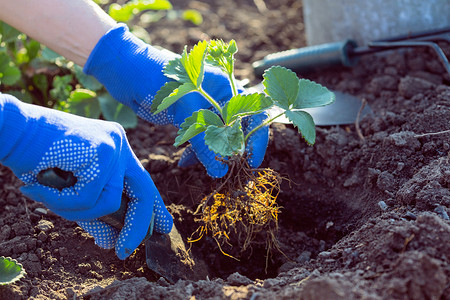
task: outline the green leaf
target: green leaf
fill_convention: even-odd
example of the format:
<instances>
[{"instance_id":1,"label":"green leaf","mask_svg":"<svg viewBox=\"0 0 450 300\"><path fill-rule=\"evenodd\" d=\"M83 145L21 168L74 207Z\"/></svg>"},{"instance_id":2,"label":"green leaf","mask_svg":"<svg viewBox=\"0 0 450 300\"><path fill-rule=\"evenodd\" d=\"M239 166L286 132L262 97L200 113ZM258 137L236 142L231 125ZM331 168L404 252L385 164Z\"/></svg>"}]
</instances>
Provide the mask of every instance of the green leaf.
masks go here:
<instances>
[{"instance_id":1,"label":"green leaf","mask_svg":"<svg viewBox=\"0 0 450 300\"><path fill-rule=\"evenodd\" d=\"M244 135L241 126L241 122L236 122L231 126L210 126L206 129L205 134L205 142L209 147L210 150L224 157L239 153L242 154L245 149L244 139Z\"/></svg>"},{"instance_id":2,"label":"green leaf","mask_svg":"<svg viewBox=\"0 0 450 300\"><path fill-rule=\"evenodd\" d=\"M111 1L109 0L93 0L96 4L100 5L104 5L109 3Z\"/></svg>"},{"instance_id":3,"label":"green leaf","mask_svg":"<svg viewBox=\"0 0 450 300\"><path fill-rule=\"evenodd\" d=\"M122 125L125 129L130 128L134 128L137 126L138 120L136 115L131 108L120 103L113 98L110 94L105 92L99 95L98 99L103 117L107 120L117 122Z\"/></svg>"},{"instance_id":4,"label":"green leaf","mask_svg":"<svg viewBox=\"0 0 450 300\"><path fill-rule=\"evenodd\" d=\"M306 79L301 79L300 81L299 92L295 102L292 109L300 109L316 107L328 105L335 101L335 97L334 93L330 91L325 87L319 84Z\"/></svg>"},{"instance_id":5,"label":"green leaf","mask_svg":"<svg viewBox=\"0 0 450 300\"><path fill-rule=\"evenodd\" d=\"M218 126L222 126L224 125L222 121L218 115L214 113L209 110L202 109L195 112L182 123L175 140L174 146L178 147L180 145L184 143L192 138L198 134L206 130L210 125Z\"/></svg>"},{"instance_id":6,"label":"green leaf","mask_svg":"<svg viewBox=\"0 0 450 300\"><path fill-rule=\"evenodd\" d=\"M25 46L27 53L28 57L28 61L30 61L38 56L39 51L41 48L41 44L38 42L34 40L31 40L25 44Z\"/></svg>"},{"instance_id":7,"label":"green leaf","mask_svg":"<svg viewBox=\"0 0 450 300\"><path fill-rule=\"evenodd\" d=\"M130 1L124 5L120 5L116 3L111 4L108 12L110 16L114 19L119 22L128 22L129 20L140 12L146 10L169 10L173 8L170 2L166 0L134 0Z\"/></svg>"},{"instance_id":8,"label":"green leaf","mask_svg":"<svg viewBox=\"0 0 450 300\"><path fill-rule=\"evenodd\" d=\"M78 115L91 118L99 118L101 113L98 99L96 97L96 93L92 91L84 89L76 89L70 93L70 96L68 100L65 108L66 108L68 112Z\"/></svg>"},{"instance_id":9,"label":"green leaf","mask_svg":"<svg viewBox=\"0 0 450 300\"><path fill-rule=\"evenodd\" d=\"M224 105L223 110L223 117L227 125L228 125L237 118L241 116L248 115L257 114L266 110L273 105L273 101L261 93L254 93L256 94L243 95L239 94L231 98L229 102Z\"/></svg>"},{"instance_id":10,"label":"green leaf","mask_svg":"<svg viewBox=\"0 0 450 300\"><path fill-rule=\"evenodd\" d=\"M181 58L181 62L185 69L192 83L198 88L200 87L203 80L205 59L206 54L206 50L208 43L205 41L201 41L192 48L188 55L185 47L183 54Z\"/></svg>"},{"instance_id":11,"label":"green leaf","mask_svg":"<svg viewBox=\"0 0 450 300\"><path fill-rule=\"evenodd\" d=\"M178 82L183 83L189 83L191 82L190 78L181 61L181 58L176 58L172 60L164 67L164 75Z\"/></svg>"},{"instance_id":12,"label":"green leaf","mask_svg":"<svg viewBox=\"0 0 450 300\"><path fill-rule=\"evenodd\" d=\"M265 90L266 94L272 98L276 105L286 110L289 110L296 100L299 92L299 80L295 73L283 67L277 66L273 66L264 72L263 77L263 85L265 86Z\"/></svg>"},{"instance_id":13,"label":"green leaf","mask_svg":"<svg viewBox=\"0 0 450 300\"><path fill-rule=\"evenodd\" d=\"M0 21L0 33L1 37L0 41L6 43L14 42L17 41L17 40L22 33L13 27L5 23Z\"/></svg>"},{"instance_id":14,"label":"green leaf","mask_svg":"<svg viewBox=\"0 0 450 300\"><path fill-rule=\"evenodd\" d=\"M165 84L157 93L154 98L151 105L150 111L154 114L157 110L158 106L162 103L164 99L174 92L174 90L178 88L181 84L181 83L174 81L169 81L165 83Z\"/></svg>"},{"instance_id":15,"label":"green leaf","mask_svg":"<svg viewBox=\"0 0 450 300\"><path fill-rule=\"evenodd\" d=\"M32 94L28 91L24 89L19 90L14 90L8 91L8 94L10 94L14 96L23 102L31 104L34 102Z\"/></svg>"},{"instance_id":16,"label":"green leaf","mask_svg":"<svg viewBox=\"0 0 450 300\"><path fill-rule=\"evenodd\" d=\"M103 88L103 85L94 77L90 75L85 74L83 71L82 67L79 66L74 64L73 71L77 79L82 85L85 88L94 91L98 91Z\"/></svg>"},{"instance_id":17,"label":"green leaf","mask_svg":"<svg viewBox=\"0 0 450 300\"><path fill-rule=\"evenodd\" d=\"M70 73L69 75L59 76L55 76L52 83L53 87L50 91L50 96L51 94L52 98L58 101L64 101L70 96L70 92L74 89L73 88L70 84L73 79L72 75Z\"/></svg>"},{"instance_id":18,"label":"green leaf","mask_svg":"<svg viewBox=\"0 0 450 300\"><path fill-rule=\"evenodd\" d=\"M9 257L5 257L1 256L0 259L0 285L5 285L13 283L21 279L26 273L22 265L16 261L16 260Z\"/></svg>"},{"instance_id":19,"label":"green leaf","mask_svg":"<svg viewBox=\"0 0 450 300\"><path fill-rule=\"evenodd\" d=\"M315 125L312 116L308 113L304 111L286 111L285 114L286 116L298 130L298 132L302 134L303 137L309 145L313 145L315 142L316 133L315 132Z\"/></svg>"},{"instance_id":20,"label":"green leaf","mask_svg":"<svg viewBox=\"0 0 450 300\"><path fill-rule=\"evenodd\" d=\"M27 63L30 61L28 56L27 54L27 50L24 48L20 48L15 54L15 61L17 65L21 65L22 64Z\"/></svg>"},{"instance_id":21,"label":"green leaf","mask_svg":"<svg viewBox=\"0 0 450 300\"><path fill-rule=\"evenodd\" d=\"M191 21L193 24L198 26L198 25L202 24L203 20L203 18L200 12L196 10L192 9L186 9L188 10L184 10L182 14L182 19L184 20Z\"/></svg>"},{"instance_id":22,"label":"green leaf","mask_svg":"<svg viewBox=\"0 0 450 300\"><path fill-rule=\"evenodd\" d=\"M172 9L172 5L171 5L170 1L164 0L134 0L129 2L125 5L129 5L132 6L140 11L147 10L168 10Z\"/></svg>"},{"instance_id":23,"label":"green leaf","mask_svg":"<svg viewBox=\"0 0 450 300\"><path fill-rule=\"evenodd\" d=\"M158 105L157 110L153 113L156 114L166 109L173 104L179 99L183 96L191 92L196 90L196 87L191 83L186 83L181 85L173 91L170 95L163 99L162 103Z\"/></svg>"},{"instance_id":24,"label":"green leaf","mask_svg":"<svg viewBox=\"0 0 450 300\"><path fill-rule=\"evenodd\" d=\"M112 3L109 8L108 13L113 19L119 22L127 22L134 16L133 13L132 9L126 6L122 6L116 3Z\"/></svg>"},{"instance_id":25,"label":"green leaf","mask_svg":"<svg viewBox=\"0 0 450 300\"><path fill-rule=\"evenodd\" d=\"M0 84L11 85L13 85L17 83L21 77L21 72L19 68L15 66L11 59L6 53L2 52L0 52Z\"/></svg>"},{"instance_id":26,"label":"green leaf","mask_svg":"<svg viewBox=\"0 0 450 300\"><path fill-rule=\"evenodd\" d=\"M63 57L49 48L48 47L44 47L41 54L42 58L50 62L54 62L58 59L62 58Z\"/></svg>"}]
</instances>

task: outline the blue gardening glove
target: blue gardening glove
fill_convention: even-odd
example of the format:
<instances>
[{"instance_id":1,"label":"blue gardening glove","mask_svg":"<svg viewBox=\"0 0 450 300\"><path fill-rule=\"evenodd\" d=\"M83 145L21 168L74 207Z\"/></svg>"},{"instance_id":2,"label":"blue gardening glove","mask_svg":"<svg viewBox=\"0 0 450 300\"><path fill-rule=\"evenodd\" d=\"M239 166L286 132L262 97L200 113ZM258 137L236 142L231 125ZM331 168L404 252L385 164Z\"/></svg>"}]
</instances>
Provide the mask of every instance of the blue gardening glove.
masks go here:
<instances>
[{"instance_id":1,"label":"blue gardening glove","mask_svg":"<svg viewBox=\"0 0 450 300\"><path fill-rule=\"evenodd\" d=\"M77 221L79 225L93 235L98 245L105 248L115 248L118 258L123 259L129 256L145 237L153 214L155 214L155 230L162 233L170 232L173 222L150 176L142 166L132 151L122 127L117 123L85 118L50 109L24 103L11 96L0 93L0 162L11 169L25 184L20 190L29 198L44 203L49 209L68 220ZM76 179L73 186L59 189L41 185L37 179L41 171L56 167L67 172L72 172ZM96 219L119 210L123 189L130 199L125 219L125 225L120 231Z\"/></svg>"},{"instance_id":2,"label":"blue gardening glove","mask_svg":"<svg viewBox=\"0 0 450 300\"><path fill-rule=\"evenodd\" d=\"M211 104L198 93L191 93L187 94L166 110L154 116L149 110L154 97L159 89L169 80L163 73L163 67L176 55L166 50L159 50L143 42L130 33L125 25L119 24L104 35L99 41L91 53L84 68L84 72L97 78L106 88L115 99L130 107L142 118L152 123L159 124L172 124L178 127L195 111L202 109L212 109ZM217 68L207 67L205 71L205 79L203 83L203 88L222 105L230 99L232 95L231 85L226 75ZM213 177L223 177L228 171L227 165L216 160L216 155L207 146L204 141L204 132L191 139L190 143L198 159L205 167L209 175ZM251 167L256 167L260 165L264 157L268 142L268 127L266 126L253 135L249 140L247 150ZM257 126L266 118L262 115L251 117L244 123L248 126L244 130ZM180 165L188 165L191 160L187 154Z\"/></svg>"}]
</instances>

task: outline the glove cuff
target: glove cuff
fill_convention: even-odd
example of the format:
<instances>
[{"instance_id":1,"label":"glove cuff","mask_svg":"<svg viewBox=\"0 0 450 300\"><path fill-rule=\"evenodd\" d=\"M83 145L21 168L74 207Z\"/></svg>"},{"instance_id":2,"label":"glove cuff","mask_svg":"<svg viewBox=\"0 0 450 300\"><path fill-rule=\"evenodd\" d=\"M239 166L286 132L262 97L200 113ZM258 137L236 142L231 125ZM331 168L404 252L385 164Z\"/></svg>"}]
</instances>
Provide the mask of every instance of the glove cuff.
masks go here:
<instances>
[{"instance_id":1,"label":"glove cuff","mask_svg":"<svg viewBox=\"0 0 450 300\"><path fill-rule=\"evenodd\" d=\"M130 107L137 113L141 103L145 98L153 97L163 84L165 83L166 79L163 73L163 68L169 58L157 49L145 43L130 32L125 24L118 24L107 32L98 42L92 51L83 69L86 74L94 76L98 81L102 83L112 96L117 100Z\"/></svg>"}]
</instances>

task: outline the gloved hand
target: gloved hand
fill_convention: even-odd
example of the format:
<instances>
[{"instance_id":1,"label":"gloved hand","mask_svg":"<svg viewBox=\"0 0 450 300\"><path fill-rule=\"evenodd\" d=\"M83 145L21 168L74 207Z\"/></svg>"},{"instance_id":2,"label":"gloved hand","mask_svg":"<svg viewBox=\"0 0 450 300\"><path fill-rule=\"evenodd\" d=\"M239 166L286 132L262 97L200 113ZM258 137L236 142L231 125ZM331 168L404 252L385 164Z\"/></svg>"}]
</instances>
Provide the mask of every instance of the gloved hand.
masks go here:
<instances>
[{"instance_id":1,"label":"gloved hand","mask_svg":"<svg viewBox=\"0 0 450 300\"><path fill-rule=\"evenodd\" d=\"M99 41L91 53L84 67L84 72L97 78L106 88L115 99L130 107L142 118L152 123L159 124L172 124L178 127L195 111L202 109L212 109L212 105L198 93L191 93L187 94L166 110L154 116L149 110L154 97L159 89L169 80L163 73L163 69L166 63L176 56L171 52L157 49L143 42L130 33L125 25L118 25L105 34ZM231 85L226 75L219 68L207 67L205 71L205 77L202 88L222 105L232 97ZM223 177L228 171L227 165L216 160L216 155L207 146L204 141L204 132L191 139L190 143L197 157L206 168L209 175L213 177ZM246 151L249 155L249 163L252 168L260 165L263 159L268 142L268 127L266 126L250 137ZM248 131L260 124L265 118L264 114L247 118L243 123L244 131ZM192 160L192 156L185 155L180 165L188 165Z\"/></svg>"},{"instance_id":2,"label":"gloved hand","mask_svg":"<svg viewBox=\"0 0 450 300\"><path fill-rule=\"evenodd\" d=\"M93 235L98 245L104 248L115 248L117 256L121 259L128 257L140 244L147 232L153 213L155 213L154 230L163 233L170 232L173 222L150 176L142 166L132 151L122 127L117 123L84 118L66 113L21 102L12 96L0 93L0 162L11 169L25 184L20 190L29 198L44 203L50 210L69 220L78 221L79 225ZM59 189L41 185L38 180L39 172L55 167L67 172L72 172L76 179L73 186ZM122 193L124 189L130 200L125 219L125 225L120 231L96 219L114 212L120 208Z\"/></svg>"}]
</instances>

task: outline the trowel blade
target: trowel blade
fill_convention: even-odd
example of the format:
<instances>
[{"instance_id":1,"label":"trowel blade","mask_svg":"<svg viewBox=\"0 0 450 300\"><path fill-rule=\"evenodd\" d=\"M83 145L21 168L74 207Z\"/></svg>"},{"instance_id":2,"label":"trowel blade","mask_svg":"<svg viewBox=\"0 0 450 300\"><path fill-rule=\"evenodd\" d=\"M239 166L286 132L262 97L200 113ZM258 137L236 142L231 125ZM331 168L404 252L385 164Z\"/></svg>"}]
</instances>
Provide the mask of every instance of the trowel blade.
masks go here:
<instances>
[{"instance_id":1,"label":"trowel blade","mask_svg":"<svg viewBox=\"0 0 450 300\"><path fill-rule=\"evenodd\" d=\"M337 91L333 91L336 97L335 101L329 105L320 107L304 109L303 110L307 112L312 116L316 126L326 126L339 125L354 124L358 117L359 110L361 110L360 117L361 118L366 115L373 113L370 107L366 104L361 111L362 101L358 98L349 94L344 93ZM268 111L270 117L274 117L284 111L277 107L271 107ZM261 83L249 89L252 92L263 92L264 87ZM276 119L275 122L288 124L292 123L285 117L283 116Z\"/></svg>"},{"instance_id":2,"label":"trowel blade","mask_svg":"<svg viewBox=\"0 0 450 300\"><path fill-rule=\"evenodd\" d=\"M146 261L149 268L153 271L162 276L170 282L175 284L179 279L188 280L207 280L208 272L206 264L202 261L196 258L194 259L193 253L188 249L187 249L181 236L174 224L171 232L168 234L161 234L154 232L150 238L145 241Z\"/></svg>"}]
</instances>

